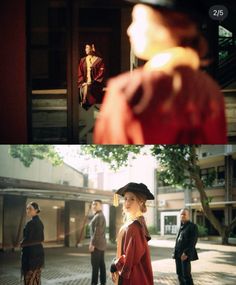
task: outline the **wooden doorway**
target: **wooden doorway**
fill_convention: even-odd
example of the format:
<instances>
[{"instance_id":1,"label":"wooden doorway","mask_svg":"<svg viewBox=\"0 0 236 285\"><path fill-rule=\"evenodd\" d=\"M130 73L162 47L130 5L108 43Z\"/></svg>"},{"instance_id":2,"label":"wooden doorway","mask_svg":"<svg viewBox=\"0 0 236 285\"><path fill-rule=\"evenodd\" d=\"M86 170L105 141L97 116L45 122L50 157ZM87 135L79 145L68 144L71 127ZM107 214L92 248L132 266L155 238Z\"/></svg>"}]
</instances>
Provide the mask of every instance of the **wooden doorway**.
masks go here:
<instances>
[{"instance_id":1,"label":"wooden doorway","mask_svg":"<svg viewBox=\"0 0 236 285\"><path fill-rule=\"evenodd\" d=\"M94 8L93 6L84 8L79 6L78 13L78 61L85 56L85 45L89 43L94 43L99 56L103 58L105 65L105 81L111 77L118 74L120 71L120 64L121 44L120 39L121 17L121 8L114 8L103 6ZM79 139L80 143L92 143L92 136L94 124L98 111L99 113L100 104L96 104L85 110L79 106Z\"/></svg>"},{"instance_id":2,"label":"wooden doorway","mask_svg":"<svg viewBox=\"0 0 236 285\"><path fill-rule=\"evenodd\" d=\"M84 46L87 41L93 41L104 59L106 67L106 77L107 79L119 73L121 69L121 43L120 39L121 21L121 8L122 4L113 4L117 1L88 1L66 0L57 0L37 1L31 0L27 2L27 74L29 142L34 143L87 143L92 141L93 122L94 118L90 122L89 132L83 138L79 135L81 131L81 120L84 110L80 110L78 99L77 76L77 71L79 60L84 54ZM91 115L86 113L86 120L95 115L90 111Z\"/></svg>"}]
</instances>

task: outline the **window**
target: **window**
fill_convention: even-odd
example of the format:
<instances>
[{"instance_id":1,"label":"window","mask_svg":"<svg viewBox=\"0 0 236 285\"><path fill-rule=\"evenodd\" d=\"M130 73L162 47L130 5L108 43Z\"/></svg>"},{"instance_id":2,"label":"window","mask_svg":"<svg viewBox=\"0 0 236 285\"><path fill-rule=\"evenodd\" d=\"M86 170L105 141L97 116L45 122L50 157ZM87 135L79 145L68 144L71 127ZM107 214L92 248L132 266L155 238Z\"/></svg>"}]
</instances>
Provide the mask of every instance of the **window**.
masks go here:
<instances>
[{"instance_id":1,"label":"window","mask_svg":"<svg viewBox=\"0 0 236 285\"><path fill-rule=\"evenodd\" d=\"M200 176L204 183L206 187L210 187L214 181L216 177L216 172L215 167L211 167L209 168L201 169L200 172Z\"/></svg>"},{"instance_id":2,"label":"window","mask_svg":"<svg viewBox=\"0 0 236 285\"><path fill-rule=\"evenodd\" d=\"M219 61L221 62L227 58L232 52L234 48L234 44L235 45L232 32L228 30L224 27L221 25L219 25Z\"/></svg>"},{"instance_id":3,"label":"window","mask_svg":"<svg viewBox=\"0 0 236 285\"><path fill-rule=\"evenodd\" d=\"M165 216L164 225L164 234L175 235L177 232L177 216L176 216L170 215L172 216Z\"/></svg>"},{"instance_id":4,"label":"window","mask_svg":"<svg viewBox=\"0 0 236 285\"><path fill-rule=\"evenodd\" d=\"M201 169L200 171L200 175L202 179L206 179L208 178L215 173L215 168L213 167L209 168Z\"/></svg>"}]
</instances>

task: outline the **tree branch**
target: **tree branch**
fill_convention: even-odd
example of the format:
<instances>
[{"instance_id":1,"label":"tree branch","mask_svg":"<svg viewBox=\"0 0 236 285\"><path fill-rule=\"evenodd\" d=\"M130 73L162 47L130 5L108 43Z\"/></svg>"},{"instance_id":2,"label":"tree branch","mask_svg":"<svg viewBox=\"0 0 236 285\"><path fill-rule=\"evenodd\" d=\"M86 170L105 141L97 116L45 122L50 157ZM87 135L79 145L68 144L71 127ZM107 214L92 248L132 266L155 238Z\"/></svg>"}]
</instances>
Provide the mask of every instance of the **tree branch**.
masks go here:
<instances>
[{"instance_id":1,"label":"tree branch","mask_svg":"<svg viewBox=\"0 0 236 285\"><path fill-rule=\"evenodd\" d=\"M202 181L199 175L195 173L191 172L193 173L190 173L190 177L195 181L196 188L198 189L200 196L201 203L205 216L209 219L216 230L222 235L224 229L222 227L220 223L215 216L212 211L210 207L208 202L208 198L204 189L204 186Z\"/></svg>"}]
</instances>

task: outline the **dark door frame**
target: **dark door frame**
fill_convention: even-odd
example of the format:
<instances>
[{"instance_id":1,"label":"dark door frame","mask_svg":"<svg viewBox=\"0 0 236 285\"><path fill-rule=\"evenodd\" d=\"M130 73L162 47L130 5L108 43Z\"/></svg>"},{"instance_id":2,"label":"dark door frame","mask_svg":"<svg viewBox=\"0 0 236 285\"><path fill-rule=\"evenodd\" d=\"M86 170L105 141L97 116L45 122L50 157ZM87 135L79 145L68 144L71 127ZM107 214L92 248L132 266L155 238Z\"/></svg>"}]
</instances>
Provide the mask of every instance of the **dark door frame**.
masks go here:
<instances>
[{"instance_id":1,"label":"dark door frame","mask_svg":"<svg viewBox=\"0 0 236 285\"><path fill-rule=\"evenodd\" d=\"M78 113L78 94L77 79L78 57L78 17L79 5L77 0L67 0L67 23L68 27L67 32L67 43L68 47L67 52L67 94L68 98L67 103L68 132L68 142L73 143L78 143L78 118L79 114Z\"/></svg>"}]
</instances>

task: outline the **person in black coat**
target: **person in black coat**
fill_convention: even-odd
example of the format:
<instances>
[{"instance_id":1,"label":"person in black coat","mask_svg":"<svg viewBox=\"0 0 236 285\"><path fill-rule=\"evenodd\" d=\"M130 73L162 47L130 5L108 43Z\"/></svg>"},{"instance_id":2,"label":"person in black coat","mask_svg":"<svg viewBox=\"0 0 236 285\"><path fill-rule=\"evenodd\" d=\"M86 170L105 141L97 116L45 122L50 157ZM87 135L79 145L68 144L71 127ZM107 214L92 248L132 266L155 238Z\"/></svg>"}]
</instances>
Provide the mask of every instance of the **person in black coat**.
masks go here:
<instances>
[{"instance_id":1,"label":"person in black coat","mask_svg":"<svg viewBox=\"0 0 236 285\"><path fill-rule=\"evenodd\" d=\"M195 248L197 242L198 236L198 230L196 225L190 221L189 209L184 208L180 211L181 221L181 225L176 238L176 242L174 250L173 257L176 263L176 272L178 276L179 282L180 285L194 285L191 273L191 261L197 260L198 258L197 252Z\"/></svg>"},{"instance_id":2,"label":"person in black coat","mask_svg":"<svg viewBox=\"0 0 236 285\"><path fill-rule=\"evenodd\" d=\"M44 264L44 252L42 244L44 240L44 227L38 215L40 211L39 204L32 202L27 205L26 211L28 217L32 217L30 221L28 221L24 228L23 235L23 239L21 242L22 251L21 262L21 269L22 275L24 279L24 285L41 285L41 269Z\"/></svg>"}]
</instances>

